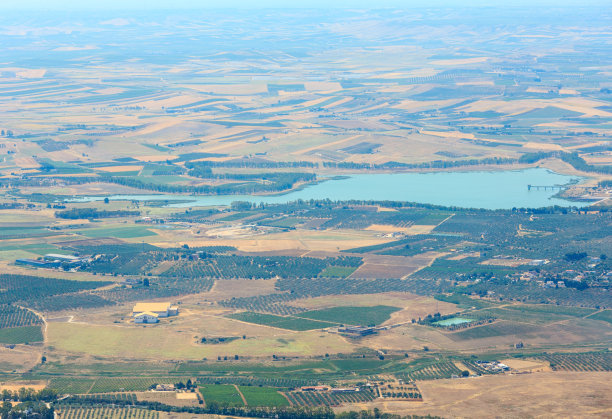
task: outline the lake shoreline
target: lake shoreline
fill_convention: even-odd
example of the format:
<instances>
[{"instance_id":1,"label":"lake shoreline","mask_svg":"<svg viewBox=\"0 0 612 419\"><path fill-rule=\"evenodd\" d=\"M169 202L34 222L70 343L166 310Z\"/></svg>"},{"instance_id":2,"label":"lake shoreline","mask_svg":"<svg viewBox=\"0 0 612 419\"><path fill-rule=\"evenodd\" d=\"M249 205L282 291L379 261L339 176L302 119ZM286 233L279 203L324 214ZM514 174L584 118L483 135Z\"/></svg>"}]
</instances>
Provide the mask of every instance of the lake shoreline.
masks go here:
<instances>
[{"instance_id":1,"label":"lake shoreline","mask_svg":"<svg viewBox=\"0 0 612 419\"><path fill-rule=\"evenodd\" d=\"M560 189L564 190L567 186L580 183L584 178L574 178L543 168L530 168L500 171L463 171L415 173L374 173L337 176L302 185L297 189L276 194L256 195L237 194L233 195L137 194L107 196L112 200L167 200L170 207L181 208L197 206L229 206L232 202L241 201L255 203L277 204L301 200L366 201L385 201L408 202L455 207L482 209L540 208L557 205L566 207L584 206L584 202L577 202L555 196ZM98 196L84 196L71 201L76 202L98 201L106 198ZM180 200L189 202L171 203Z\"/></svg>"}]
</instances>

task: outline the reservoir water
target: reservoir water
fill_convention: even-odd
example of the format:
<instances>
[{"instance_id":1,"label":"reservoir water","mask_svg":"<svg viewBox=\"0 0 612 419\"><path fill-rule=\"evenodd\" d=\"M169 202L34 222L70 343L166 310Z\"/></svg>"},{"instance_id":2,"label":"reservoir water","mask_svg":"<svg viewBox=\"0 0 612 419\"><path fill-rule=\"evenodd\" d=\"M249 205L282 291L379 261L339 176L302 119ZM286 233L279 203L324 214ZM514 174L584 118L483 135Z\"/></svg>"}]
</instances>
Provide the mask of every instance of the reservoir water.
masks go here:
<instances>
[{"instance_id":1,"label":"reservoir water","mask_svg":"<svg viewBox=\"0 0 612 419\"><path fill-rule=\"evenodd\" d=\"M455 317L453 318L447 319L439 321L434 323L435 325L446 326L450 326L459 324L468 323L473 321L473 319Z\"/></svg>"},{"instance_id":2,"label":"reservoir water","mask_svg":"<svg viewBox=\"0 0 612 419\"><path fill-rule=\"evenodd\" d=\"M315 199L350 200L405 201L458 207L491 209L534 208L556 205L563 206L583 206L587 204L553 197L559 189L528 188L528 185L547 186L566 185L580 181L580 178L559 174L543 168L533 168L523 170L410 173L382 174L356 174L337 179L332 179L305 187L300 190L278 195L227 195L205 196L181 195L121 195L109 196L110 200L168 200L171 207L184 207L218 205L229 205L235 201L245 201L257 203L284 203L300 199L305 200ZM101 200L105 197L83 197L77 201ZM186 201L190 201L173 203L172 201Z\"/></svg>"}]
</instances>

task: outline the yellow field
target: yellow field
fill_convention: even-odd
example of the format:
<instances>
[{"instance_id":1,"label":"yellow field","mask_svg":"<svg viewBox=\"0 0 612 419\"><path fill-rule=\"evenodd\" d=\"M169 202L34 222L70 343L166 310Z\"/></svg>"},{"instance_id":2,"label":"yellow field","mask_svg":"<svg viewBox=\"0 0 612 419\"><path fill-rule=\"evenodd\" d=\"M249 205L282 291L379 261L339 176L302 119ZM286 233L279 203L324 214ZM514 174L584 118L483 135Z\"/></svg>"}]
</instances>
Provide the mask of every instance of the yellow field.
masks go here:
<instances>
[{"instance_id":1,"label":"yellow field","mask_svg":"<svg viewBox=\"0 0 612 419\"><path fill-rule=\"evenodd\" d=\"M408 402L378 401L362 405L346 407L344 409L359 407L380 408L387 412L392 412L404 415L435 415L445 417L463 417L480 418L503 417L527 417L542 418L563 417L567 418L608 417L612 414L612 401L609 396L609 383L612 379L612 372L595 373L545 372L532 374L487 376L464 379L448 379L418 382L424 400L422 403Z\"/></svg>"},{"instance_id":2,"label":"yellow field","mask_svg":"<svg viewBox=\"0 0 612 419\"><path fill-rule=\"evenodd\" d=\"M321 355L327 353L352 352L352 345L339 336L319 331L295 332L247 323L194 311L192 314L181 315L171 324L161 323L157 325L137 326L118 325L110 326L96 325L85 323L48 323L48 344L54 348L52 353L82 356L96 356L116 358L153 360L158 359L188 359L195 360L220 356L237 355L244 357L268 357L273 354L282 355ZM209 345L197 343L198 337L211 336L241 336L246 335L247 339L238 339L225 344Z\"/></svg>"}]
</instances>

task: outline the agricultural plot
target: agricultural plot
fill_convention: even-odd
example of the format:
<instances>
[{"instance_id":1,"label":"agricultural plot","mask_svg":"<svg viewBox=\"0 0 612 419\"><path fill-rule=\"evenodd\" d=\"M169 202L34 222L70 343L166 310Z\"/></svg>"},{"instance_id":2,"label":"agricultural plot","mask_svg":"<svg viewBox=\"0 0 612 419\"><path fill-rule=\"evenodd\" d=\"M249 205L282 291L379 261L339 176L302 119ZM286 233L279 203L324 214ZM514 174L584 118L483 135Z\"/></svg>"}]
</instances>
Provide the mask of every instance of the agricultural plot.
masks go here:
<instances>
[{"instance_id":1,"label":"agricultural plot","mask_svg":"<svg viewBox=\"0 0 612 419\"><path fill-rule=\"evenodd\" d=\"M36 301L37 299L95 289L110 284L109 282L99 281L76 281L61 279L36 277L30 276L2 274L0 277L0 288L4 290L0 295L0 304L20 303L25 306L29 306L31 302Z\"/></svg>"},{"instance_id":2,"label":"agricultural plot","mask_svg":"<svg viewBox=\"0 0 612 419\"><path fill-rule=\"evenodd\" d=\"M347 257L319 259L306 257L302 258L277 256L278 257L244 256L235 255L229 256L218 255L214 257L190 263L182 263L171 268L164 272L162 276L187 277L236 278L260 278L267 279L276 277L287 278L295 277L302 278L308 278L315 277L330 266L347 267L358 267L361 262L359 258Z\"/></svg>"},{"instance_id":3,"label":"agricultural plot","mask_svg":"<svg viewBox=\"0 0 612 419\"><path fill-rule=\"evenodd\" d=\"M612 371L612 352L589 352L585 353L566 353L548 354L540 356L539 358L548 361L552 369L556 371Z\"/></svg>"},{"instance_id":4,"label":"agricultural plot","mask_svg":"<svg viewBox=\"0 0 612 419\"><path fill-rule=\"evenodd\" d=\"M93 407L87 406L61 405L57 410L62 419L159 419L159 412L154 411L142 408L130 407Z\"/></svg>"},{"instance_id":5,"label":"agricultural plot","mask_svg":"<svg viewBox=\"0 0 612 419\"><path fill-rule=\"evenodd\" d=\"M286 394L292 405L297 406L311 407L326 406L331 407L351 403L363 403L373 401L376 397L372 390L363 390L358 392L287 392Z\"/></svg>"},{"instance_id":6,"label":"agricultural plot","mask_svg":"<svg viewBox=\"0 0 612 419\"><path fill-rule=\"evenodd\" d=\"M244 406L244 403L240 393L234 385L207 385L199 387L199 390L203 397L206 404L216 403L220 405L239 406Z\"/></svg>"},{"instance_id":7,"label":"agricultural plot","mask_svg":"<svg viewBox=\"0 0 612 419\"><path fill-rule=\"evenodd\" d=\"M107 377L85 378L53 378L50 382L49 387L61 394L88 394L122 392L145 391L155 384L173 384L180 381L186 382L188 378L182 377L167 377L159 376L157 377ZM102 395L94 397L111 397Z\"/></svg>"},{"instance_id":8,"label":"agricultural plot","mask_svg":"<svg viewBox=\"0 0 612 419\"><path fill-rule=\"evenodd\" d=\"M371 326L379 325L389 319L391 314L401 309L396 307L384 306L379 305L370 307L335 307L327 309L299 313L299 317L322 321L333 322L345 324Z\"/></svg>"},{"instance_id":9,"label":"agricultural plot","mask_svg":"<svg viewBox=\"0 0 612 419\"><path fill-rule=\"evenodd\" d=\"M142 237L155 236L156 233L143 226L125 226L127 227L104 228L93 228L74 231L84 236L92 238L111 237L122 239L123 238L137 238Z\"/></svg>"},{"instance_id":10,"label":"agricultural plot","mask_svg":"<svg viewBox=\"0 0 612 419\"><path fill-rule=\"evenodd\" d=\"M470 328L447 334L449 338L455 341L460 341L476 339L481 339L502 336L507 336L516 335L520 336L537 331L540 327L524 323L518 323L503 321L498 321L491 324L487 324L480 326Z\"/></svg>"},{"instance_id":11,"label":"agricultural plot","mask_svg":"<svg viewBox=\"0 0 612 419\"><path fill-rule=\"evenodd\" d=\"M260 296L234 298L227 300L220 301L219 304L223 306L246 310L250 311L272 313L278 315L289 315L299 313L305 311L305 309L295 307L290 305L290 302L298 298L300 298L288 293L277 293L273 294L267 294Z\"/></svg>"},{"instance_id":12,"label":"agricultural plot","mask_svg":"<svg viewBox=\"0 0 612 419\"><path fill-rule=\"evenodd\" d=\"M276 407L289 406L288 400L275 388L267 387L245 386L239 386L240 393L244 396L248 406L271 406Z\"/></svg>"},{"instance_id":13,"label":"agricultural plot","mask_svg":"<svg viewBox=\"0 0 612 419\"><path fill-rule=\"evenodd\" d=\"M111 378L101 377L96 380L88 393L104 393L122 391L120 392L129 391L144 391L149 389L153 384L168 383L174 383L182 380L187 381L180 377L171 378L157 377L142 378L138 377L126 378Z\"/></svg>"},{"instance_id":14,"label":"agricultural plot","mask_svg":"<svg viewBox=\"0 0 612 419\"><path fill-rule=\"evenodd\" d=\"M78 395L73 397L76 399L81 399L91 401L119 402L124 402L127 404L134 404L137 400L137 396L133 393L126 393L121 392L121 393L94 394L84 395Z\"/></svg>"},{"instance_id":15,"label":"agricultural plot","mask_svg":"<svg viewBox=\"0 0 612 419\"><path fill-rule=\"evenodd\" d=\"M35 62L39 69L7 68L0 70L0 186L5 193L0 206L0 271L8 273L33 272L44 276L0 275L0 343L42 341L42 320L28 308L49 316L44 344L1 349L0 369L6 379L50 380L50 388L73 397L58 409L64 419L188 417L196 414L117 408L134 400L132 392L195 378L208 407L220 405L251 409L254 416L273 416L277 407L326 407L352 403L357 407L395 409L402 415L476 416L594 416L610 411L605 390L610 367L610 258L612 254L609 189L611 120L609 69L600 64L609 58L608 13L556 9L553 20L509 8L497 14L477 8L467 13L419 12L419 19L400 10L322 14L234 12L179 17L169 26L163 13L101 22L75 15L75 32L53 31L54 51L38 51L27 40L54 25L52 16L31 14L3 53L7 64ZM452 168L472 169L465 179L480 178L478 171L518 170L535 165L582 177L570 192L598 196L599 202L587 211L570 208L484 210L455 208L453 193L437 194L441 204L371 201L378 193L367 193L369 179L411 172L406 189L421 188L432 197L423 179L448 176ZM181 314L153 326L130 322L131 301L180 302ZM15 258L43 256L46 252L94 256L70 272L66 264L52 272L13 264ZM549 372L504 376L478 360L507 359L508 364L535 358ZM341 325L394 325L359 340L323 330ZM467 330L425 327L415 319L441 311L445 320L474 320ZM342 175L360 181L354 192L361 200L339 202L343 194L325 197ZM243 196L296 191L300 200L284 204L241 202ZM126 200L76 202L72 197L127 195ZM527 188L526 180L518 186L530 195L516 207L533 203L543 187ZM388 196L429 201L388 184ZM129 199L140 193L182 194L171 199ZM303 385L330 384L336 391L295 391ZM444 381L466 370L484 377ZM361 384L378 381L381 398ZM290 195L276 194L261 201L281 202ZM418 380L427 402L418 404L420 393L411 380ZM117 55L115 39L131 39ZM193 400L173 407L200 409ZM128 65L117 65L117 56L133 58ZM412 295L434 296L447 304ZM339 388L360 385L362 392ZM94 28L82 37L78 28ZM581 47L559 50L559 44Z\"/></svg>"},{"instance_id":16,"label":"agricultural plot","mask_svg":"<svg viewBox=\"0 0 612 419\"><path fill-rule=\"evenodd\" d=\"M328 362L340 372L351 372L358 371L362 373L370 373L374 374L378 371L388 370L387 369L392 366L397 366L391 361L375 359L370 359L357 358L353 359L337 359Z\"/></svg>"},{"instance_id":17,"label":"agricultural plot","mask_svg":"<svg viewBox=\"0 0 612 419\"><path fill-rule=\"evenodd\" d=\"M0 305L0 329L23 326L39 325L43 323L42 319L31 311L20 307L8 305Z\"/></svg>"},{"instance_id":18,"label":"agricultural plot","mask_svg":"<svg viewBox=\"0 0 612 419\"><path fill-rule=\"evenodd\" d=\"M327 328L328 327L336 326L337 323L328 322L292 317L288 317L266 314L250 312L240 312L227 317L246 322L296 331L302 331Z\"/></svg>"},{"instance_id":19,"label":"agricultural plot","mask_svg":"<svg viewBox=\"0 0 612 419\"><path fill-rule=\"evenodd\" d=\"M67 378L62 377L60 378L53 378L50 380L49 387L50 388L58 392L58 394L87 394L95 382L95 379L83 378L73 378L75 377Z\"/></svg>"},{"instance_id":20,"label":"agricultural plot","mask_svg":"<svg viewBox=\"0 0 612 419\"><path fill-rule=\"evenodd\" d=\"M0 329L0 343L9 344L21 344L34 343L43 341L43 336L42 331L40 326L24 326L22 327L16 327Z\"/></svg>"},{"instance_id":21,"label":"agricultural plot","mask_svg":"<svg viewBox=\"0 0 612 419\"><path fill-rule=\"evenodd\" d=\"M484 309L479 312L482 316L488 316L515 322L535 324L549 323L574 317L581 318L595 312L595 309L576 307L569 307L546 305L522 305L508 305L498 308L490 308Z\"/></svg>"},{"instance_id":22,"label":"agricultural plot","mask_svg":"<svg viewBox=\"0 0 612 419\"><path fill-rule=\"evenodd\" d=\"M328 266L322 271L318 275L319 277L336 278L345 278L351 275L357 268L355 267L332 266Z\"/></svg>"},{"instance_id":23,"label":"agricultural plot","mask_svg":"<svg viewBox=\"0 0 612 419\"><path fill-rule=\"evenodd\" d=\"M603 310L596 313L587 317L590 319L599 320L607 322L611 324L612 324L612 310Z\"/></svg>"},{"instance_id":24,"label":"agricultural plot","mask_svg":"<svg viewBox=\"0 0 612 419\"><path fill-rule=\"evenodd\" d=\"M424 359L411 363L406 370L395 374L397 378L401 378L405 381L420 381L446 378L450 378L453 376L460 376L462 371L450 360L440 360Z\"/></svg>"}]
</instances>

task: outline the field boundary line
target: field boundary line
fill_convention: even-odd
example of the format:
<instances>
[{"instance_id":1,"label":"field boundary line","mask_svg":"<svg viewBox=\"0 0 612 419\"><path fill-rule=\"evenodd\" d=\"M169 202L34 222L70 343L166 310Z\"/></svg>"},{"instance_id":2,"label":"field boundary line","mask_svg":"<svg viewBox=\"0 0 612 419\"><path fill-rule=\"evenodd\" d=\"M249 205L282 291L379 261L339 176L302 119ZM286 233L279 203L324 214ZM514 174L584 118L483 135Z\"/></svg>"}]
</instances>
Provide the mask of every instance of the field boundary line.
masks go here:
<instances>
[{"instance_id":1,"label":"field boundary line","mask_svg":"<svg viewBox=\"0 0 612 419\"><path fill-rule=\"evenodd\" d=\"M269 325L248 322L228 317L209 315L210 317L217 318L221 318L229 320L238 322L249 325L254 325L262 327L266 327L278 330L295 333L296 333L300 332L295 330L290 329L286 329Z\"/></svg>"},{"instance_id":2,"label":"field boundary line","mask_svg":"<svg viewBox=\"0 0 612 419\"><path fill-rule=\"evenodd\" d=\"M241 391L240 390L237 384L233 384L233 385L240 396L245 406L248 406L248 404L245 397Z\"/></svg>"},{"instance_id":3,"label":"field boundary line","mask_svg":"<svg viewBox=\"0 0 612 419\"><path fill-rule=\"evenodd\" d=\"M16 306L18 307L31 312L33 313L41 319L43 323L43 333L42 331L43 337L43 344L47 344L47 322L44 316L39 312L33 309L26 307L20 306Z\"/></svg>"},{"instance_id":4,"label":"field boundary line","mask_svg":"<svg viewBox=\"0 0 612 419\"><path fill-rule=\"evenodd\" d=\"M279 391L277 392L281 395L288 401L290 407L291 406L295 406L291 400L289 399L288 395L284 392Z\"/></svg>"},{"instance_id":5,"label":"field boundary line","mask_svg":"<svg viewBox=\"0 0 612 419\"><path fill-rule=\"evenodd\" d=\"M594 315L602 312L606 310L607 309L601 309L594 311L594 312L582 317L582 319L585 319Z\"/></svg>"},{"instance_id":6,"label":"field boundary line","mask_svg":"<svg viewBox=\"0 0 612 419\"><path fill-rule=\"evenodd\" d=\"M85 394L92 394L90 393L93 388L97 382L98 380L99 379L94 379L93 382Z\"/></svg>"}]
</instances>

